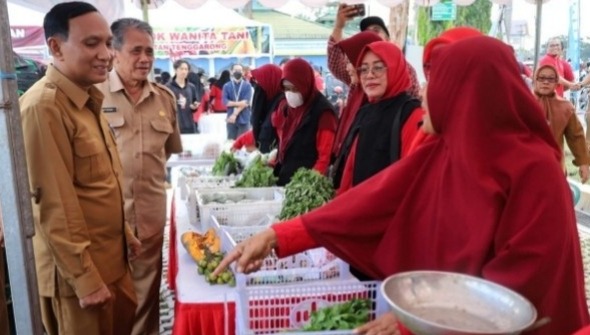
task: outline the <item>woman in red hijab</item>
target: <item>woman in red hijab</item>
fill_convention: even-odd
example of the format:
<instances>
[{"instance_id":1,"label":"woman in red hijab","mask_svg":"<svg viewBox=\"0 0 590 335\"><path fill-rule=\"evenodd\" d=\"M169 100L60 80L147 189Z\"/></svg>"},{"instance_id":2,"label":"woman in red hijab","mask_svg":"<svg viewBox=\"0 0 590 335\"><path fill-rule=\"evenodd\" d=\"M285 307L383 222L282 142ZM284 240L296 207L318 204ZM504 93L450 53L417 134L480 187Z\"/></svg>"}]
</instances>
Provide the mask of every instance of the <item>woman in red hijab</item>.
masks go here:
<instances>
[{"instance_id":1,"label":"woman in red hijab","mask_svg":"<svg viewBox=\"0 0 590 335\"><path fill-rule=\"evenodd\" d=\"M339 121L333 148L333 160L339 155L344 141L350 129L358 111L367 100L359 80L356 70L355 63L365 46L373 42L382 41L381 37L372 31L363 31L343 40L336 44L344 53L348 59L347 70L350 78L348 82L349 90L346 103L342 111Z\"/></svg>"},{"instance_id":2,"label":"woman in red hijab","mask_svg":"<svg viewBox=\"0 0 590 335\"><path fill-rule=\"evenodd\" d=\"M285 103L281 105L273 117L272 122L277 131L279 138L279 147L275 174L278 178L277 185L281 186L287 184L295 172L301 167L312 168L323 174L327 173L337 122L336 114L327 98L316 89L313 70L307 61L300 58L295 58L284 64L281 84L285 94Z\"/></svg>"},{"instance_id":3,"label":"woman in red hijab","mask_svg":"<svg viewBox=\"0 0 590 335\"><path fill-rule=\"evenodd\" d=\"M365 47L357 60L357 70L363 90L369 102L362 106L355 116L333 165L333 179L337 194L341 194L364 181L399 159L406 156L410 143L418 131L423 112L420 106L420 101L409 95L407 91L410 86L410 78L406 61L401 50L394 44L382 41L372 43Z\"/></svg>"},{"instance_id":4,"label":"woman in red hijab","mask_svg":"<svg viewBox=\"0 0 590 335\"><path fill-rule=\"evenodd\" d=\"M278 138L276 132L271 123L271 119L272 115L278 107L280 103L284 101L284 95L281 84L282 72L281 68L274 64L267 64L251 71L251 83L254 87L254 91L252 103L252 114L251 119L253 136L257 147L263 153L267 153L271 151L273 147L278 145Z\"/></svg>"},{"instance_id":5,"label":"woman in red hijab","mask_svg":"<svg viewBox=\"0 0 590 335\"><path fill-rule=\"evenodd\" d=\"M551 317L551 323L528 333L532 335L555 335L570 334L590 323L586 302L580 247L571 194L560 167L561 153L537 103L520 77L516 61L509 47L496 39L482 36L469 38L436 51L432 58L432 67L426 94L429 116L424 120L439 134L411 155L315 211L267 230L237 246L221 264L237 259L238 271L253 271L273 247L281 257L318 245L325 247L350 264L380 279L399 272L415 270L434 270L451 271L479 276L512 289L529 299L537 309L539 317ZM486 82L498 83L493 91L484 86ZM370 326L383 327L376 319Z\"/></svg>"},{"instance_id":6,"label":"woman in red hijab","mask_svg":"<svg viewBox=\"0 0 590 335\"><path fill-rule=\"evenodd\" d=\"M481 36L483 35L479 30L469 27L455 27L442 32L441 35L431 40L425 45L423 53L423 71L426 78L428 81L430 70L432 55L434 51L440 48L470 37ZM415 137L408 150L411 154L418 146L427 141L430 136L425 131L419 131Z\"/></svg>"},{"instance_id":7,"label":"woman in red hijab","mask_svg":"<svg viewBox=\"0 0 590 335\"><path fill-rule=\"evenodd\" d=\"M586 137L582 126L575 113L575 108L571 102L557 95L556 90L559 80L559 75L557 70L551 65L543 65L536 71L533 84L534 94L539 102L556 141L563 153L564 137L574 157L573 164L579 167L579 173L583 184L588 180L590 159L586 145ZM562 166L565 173L565 160L562 156Z\"/></svg>"}]
</instances>

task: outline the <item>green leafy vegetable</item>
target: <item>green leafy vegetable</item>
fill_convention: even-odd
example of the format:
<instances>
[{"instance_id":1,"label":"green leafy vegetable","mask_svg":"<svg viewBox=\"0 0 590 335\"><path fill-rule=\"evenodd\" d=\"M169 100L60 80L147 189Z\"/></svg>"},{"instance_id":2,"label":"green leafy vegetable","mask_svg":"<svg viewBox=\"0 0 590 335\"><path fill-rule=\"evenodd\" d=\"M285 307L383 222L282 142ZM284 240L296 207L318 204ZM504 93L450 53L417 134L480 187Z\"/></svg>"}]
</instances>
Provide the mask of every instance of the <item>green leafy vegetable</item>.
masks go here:
<instances>
[{"instance_id":1,"label":"green leafy vegetable","mask_svg":"<svg viewBox=\"0 0 590 335\"><path fill-rule=\"evenodd\" d=\"M285 187L285 197L282 210L278 218L281 220L286 220L305 213L321 206L331 200L334 196L334 189L330 180L326 177L314 170L303 168L299 168Z\"/></svg>"},{"instance_id":2,"label":"green leafy vegetable","mask_svg":"<svg viewBox=\"0 0 590 335\"><path fill-rule=\"evenodd\" d=\"M338 304L312 312L309 324L303 328L304 331L346 330L353 329L358 327L368 322L370 318L371 302L369 299L355 299L342 304Z\"/></svg>"},{"instance_id":3,"label":"green leafy vegetable","mask_svg":"<svg viewBox=\"0 0 590 335\"><path fill-rule=\"evenodd\" d=\"M274 186L278 179L275 175L274 177L273 169L263 163L261 156L258 156L251 164L243 173L240 179L236 182L235 187L267 187Z\"/></svg>"},{"instance_id":4,"label":"green leafy vegetable","mask_svg":"<svg viewBox=\"0 0 590 335\"><path fill-rule=\"evenodd\" d=\"M238 174L240 171L240 165L237 159L230 153L226 152L222 152L215 162L213 166L212 171L213 175L218 176L228 176L232 174Z\"/></svg>"}]
</instances>

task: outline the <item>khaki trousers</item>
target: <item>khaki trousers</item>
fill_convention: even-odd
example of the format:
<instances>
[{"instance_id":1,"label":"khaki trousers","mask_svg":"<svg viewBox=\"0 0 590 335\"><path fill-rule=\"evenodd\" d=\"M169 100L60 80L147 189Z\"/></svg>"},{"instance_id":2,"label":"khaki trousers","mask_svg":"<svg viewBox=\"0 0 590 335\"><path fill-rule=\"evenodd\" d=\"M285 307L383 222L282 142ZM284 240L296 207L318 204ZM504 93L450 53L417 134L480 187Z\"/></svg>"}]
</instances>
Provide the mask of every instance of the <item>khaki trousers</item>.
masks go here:
<instances>
[{"instance_id":1,"label":"khaki trousers","mask_svg":"<svg viewBox=\"0 0 590 335\"><path fill-rule=\"evenodd\" d=\"M0 335L9 335L10 333L9 328L9 324L7 304L5 293L5 277L6 275L4 257L5 252L3 247L0 247Z\"/></svg>"},{"instance_id":2,"label":"khaki trousers","mask_svg":"<svg viewBox=\"0 0 590 335\"><path fill-rule=\"evenodd\" d=\"M162 258L163 232L141 241L142 245L142 251L138 258L131 262L133 282L137 296L138 306L136 313L132 335L155 335L159 334L159 300L160 286L162 278Z\"/></svg>"},{"instance_id":3,"label":"khaki trousers","mask_svg":"<svg viewBox=\"0 0 590 335\"><path fill-rule=\"evenodd\" d=\"M54 297L40 297L40 301L43 324L48 335L129 335L131 332L136 306L136 298L129 270L121 279L107 286L114 298L111 302L103 307L84 309L80 307L78 297L59 297L59 293Z\"/></svg>"}]
</instances>

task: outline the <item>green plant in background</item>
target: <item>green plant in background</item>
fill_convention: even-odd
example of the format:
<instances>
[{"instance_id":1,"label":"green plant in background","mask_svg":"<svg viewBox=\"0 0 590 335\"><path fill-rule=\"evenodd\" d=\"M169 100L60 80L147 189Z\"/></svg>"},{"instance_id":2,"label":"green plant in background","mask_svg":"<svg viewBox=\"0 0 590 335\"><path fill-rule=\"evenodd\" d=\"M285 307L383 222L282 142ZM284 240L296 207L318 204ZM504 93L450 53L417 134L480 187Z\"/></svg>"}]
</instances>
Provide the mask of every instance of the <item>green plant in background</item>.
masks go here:
<instances>
[{"instance_id":1,"label":"green plant in background","mask_svg":"<svg viewBox=\"0 0 590 335\"><path fill-rule=\"evenodd\" d=\"M331 181L326 177L314 170L301 168L296 171L291 180L285 187L285 198L283 203L283 207L279 216L279 220L286 220L308 212L316 208L321 206L331 200L334 196L334 189Z\"/></svg>"},{"instance_id":2,"label":"green plant in background","mask_svg":"<svg viewBox=\"0 0 590 335\"><path fill-rule=\"evenodd\" d=\"M485 33L489 31L491 27L491 23L490 19L492 4L489 0L476 0L472 5L466 6L457 6L457 12L456 19L451 21L430 21L432 7L418 7L417 11L418 26L417 37L419 45L425 45L431 39L437 36L442 32L450 28L460 26L471 26ZM445 0L440 2L449 2Z\"/></svg>"}]
</instances>

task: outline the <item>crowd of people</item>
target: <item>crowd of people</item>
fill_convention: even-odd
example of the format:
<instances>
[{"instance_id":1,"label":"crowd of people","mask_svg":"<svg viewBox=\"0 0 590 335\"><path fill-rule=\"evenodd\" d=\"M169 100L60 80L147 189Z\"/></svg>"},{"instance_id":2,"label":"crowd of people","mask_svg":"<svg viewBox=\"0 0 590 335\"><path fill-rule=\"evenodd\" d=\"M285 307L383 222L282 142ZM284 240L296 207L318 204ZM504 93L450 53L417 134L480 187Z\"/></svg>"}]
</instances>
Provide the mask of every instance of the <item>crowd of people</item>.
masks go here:
<instances>
[{"instance_id":1,"label":"crowd of people","mask_svg":"<svg viewBox=\"0 0 590 335\"><path fill-rule=\"evenodd\" d=\"M580 248L572 200L564 170L564 138L573 154L582 182L588 179L588 147L582 126L571 103L562 98L562 91L582 86L565 77L561 60L550 40L548 54L532 76L531 87L523 80L523 72L511 46L466 27L450 29L428 43L424 51L423 68L427 81L419 94L413 69L407 63L400 48L389 41L387 27L377 18L369 18L360 25L362 32L347 39L342 38L341 29L356 9L343 4L339 8L336 25L328 46L329 69L349 86L349 95L340 116L332 150L330 175L337 188L336 199L305 215L277 224L241 243L225 257L217 271L236 261L238 271L255 272L272 250L281 258L322 245L350 264L357 278L381 280L392 274L413 270L444 270L476 275L513 289L531 301L541 317L550 317L551 323L534 330L530 334L572 334L590 323L585 293ZM387 313L356 330L363 334L409 334L392 313Z\"/></svg>"},{"instance_id":2,"label":"crowd of people","mask_svg":"<svg viewBox=\"0 0 590 335\"><path fill-rule=\"evenodd\" d=\"M541 317L550 317L551 323L530 332L536 335L569 335L590 324L579 240L571 195L565 176L564 140L572 152L583 183L590 177L590 158L584 130L571 103L562 97L562 91L588 85L590 75L578 84L569 79L557 51L562 45L549 41L548 52L528 86L511 47L472 28L460 27L448 30L426 44L422 63L427 82L421 87L401 48L391 41L387 26L377 16L362 19L359 33L345 39L341 30L359 8L341 3L327 49L329 70L346 86L347 96L341 98L337 109L325 93L316 68L302 58L292 58L279 65L269 64L251 70L238 63L208 82L185 60L176 60L171 78L161 73L156 83L148 79L154 63L154 32L148 23L132 18L118 19L110 25L92 5L80 1L55 5L44 17L44 32L53 61L44 77L21 96L22 125L31 190L38 190L32 201L36 234L33 240L43 326L47 334L157 334L159 330L159 288L162 271L162 250L166 217L165 164L171 154L182 152L181 134L197 133L200 114L207 112L225 113L228 138L237 140L233 150L278 151L273 163L279 186L287 184L297 169L305 167L330 177L337 191L334 200L316 210L270 228L237 245L218 266L217 273L235 261L239 272L256 271L271 250L283 257L322 245L350 264L354 275L361 280L381 280L392 274L413 270L444 270L475 275L511 288L531 301ZM390 312L357 329L360 334L409 334ZM0 302L0 334L4 335L5 313L5 303ZM0 262L0 300L4 268Z\"/></svg>"}]
</instances>

